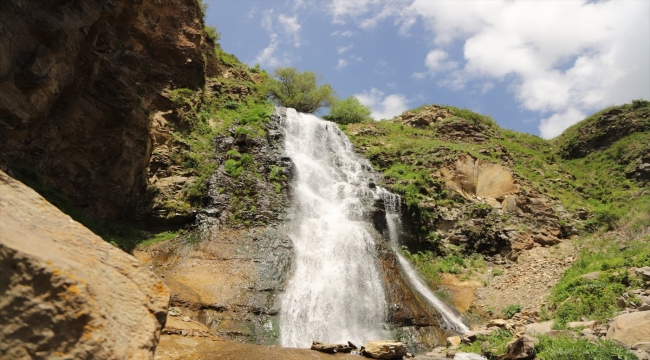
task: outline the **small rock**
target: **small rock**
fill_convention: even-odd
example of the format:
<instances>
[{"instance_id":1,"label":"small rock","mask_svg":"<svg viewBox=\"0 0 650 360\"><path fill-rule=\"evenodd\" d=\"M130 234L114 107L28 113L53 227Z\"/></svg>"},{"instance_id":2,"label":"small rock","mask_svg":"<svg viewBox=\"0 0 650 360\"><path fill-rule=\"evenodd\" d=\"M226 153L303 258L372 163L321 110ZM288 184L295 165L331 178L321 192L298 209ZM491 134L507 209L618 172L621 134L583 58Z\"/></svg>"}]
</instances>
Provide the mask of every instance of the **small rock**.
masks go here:
<instances>
[{"instance_id":1,"label":"small rock","mask_svg":"<svg viewBox=\"0 0 650 360\"><path fill-rule=\"evenodd\" d=\"M170 307L168 311L168 315L173 316L178 316L182 315L182 311L178 308L174 307Z\"/></svg>"},{"instance_id":2,"label":"small rock","mask_svg":"<svg viewBox=\"0 0 650 360\"><path fill-rule=\"evenodd\" d=\"M534 336L536 334L540 335L545 334L551 331L552 331L553 320L552 322L552 320L540 323L535 323L527 325L525 330L525 334Z\"/></svg>"},{"instance_id":3,"label":"small rock","mask_svg":"<svg viewBox=\"0 0 650 360\"><path fill-rule=\"evenodd\" d=\"M636 273L640 275L646 279L650 279L650 266L644 266L646 267L638 268L636 269Z\"/></svg>"},{"instance_id":4,"label":"small rock","mask_svg":"<svg viewBox=\"0 0 650 360\"><path fill-rule=\"evenodd\" d=\"M572 329L572 328L581 327L592 329L597 325L597 321L578 321L574 322L570 322L567 324L567 328Z\"/></svg>"},{"instance_id":5,"label":"small rock","mask_svg":"<svg viewBox=\"0 0 650 360\"><path fill-rule=\"evenodd\" d=\"M447 345L450 346L459 346L461 342L461 338L462 337L458 336L447 337Z\"/></svg>"},{"instance_id":6,"label":"small rock","mask_svg":"<svg viewBox=\"0 0 650 360\"><path fill-rule=\"evenodd\" d=\"M506 353L506 358L513 359L519 359L531 357L536 339L528 335L524 335L508 343Z\"/></svg>"},{"instance_id":7,"label":"small rock","mask_svg":"<svg viewBox=\"0 0 650 360\"><path fill-rule=\"evenodd\" d=\"M600 272L596 271L597 272L593 272L585 274L581 276L579 277L583 279L593 280L597 280L600 274Z\"/></svg>"},{"instance_id":8,"label":"small rock","mask_svg":"<svg viewBox=\"0 0 650 360\"><path fill-rule=\"evenodd\" d=\"M182 318L182 320L183 322L187 322L191 321L190 317L186 316Z\"/></svg>"}]
</instances>

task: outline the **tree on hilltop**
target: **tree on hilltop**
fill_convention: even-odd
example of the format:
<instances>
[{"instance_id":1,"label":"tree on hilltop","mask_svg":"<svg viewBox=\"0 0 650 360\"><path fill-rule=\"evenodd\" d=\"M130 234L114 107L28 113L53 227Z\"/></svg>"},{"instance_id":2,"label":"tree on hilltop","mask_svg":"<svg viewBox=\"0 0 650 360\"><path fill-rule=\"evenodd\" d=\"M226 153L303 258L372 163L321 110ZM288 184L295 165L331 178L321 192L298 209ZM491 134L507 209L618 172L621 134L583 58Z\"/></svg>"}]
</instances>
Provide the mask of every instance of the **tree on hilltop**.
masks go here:
<instances>
[{"instance_id":1,"label":"tree on hilltop","mask_svg":"<svg viewBox=\"0 0 650 360\"><path fill-rule=\"evenodd\" d=\"M336 94L331 85L327 83L320 86L316 84L323 78L310 71L298 72L294 67L280 67L275 69L273 77L269 79L269 95L278 105L293 108L299 112L308 113L313 113L323 107L330 107L337 99Z\"/></svg>"},{"instance_id":2,"label":"tree on hilltop","mask_svg":"<svg viewBox=\"0 0 650 360\"><path fill-rule=\"evenodd\" d=\"M358 123L370 117L371 113L371 109L367 106L363 105L356 97L351 96L341 101L337 101L332 104L329 110L329 114L322 118L341 124Z\"/></svg>"}]
</instances>

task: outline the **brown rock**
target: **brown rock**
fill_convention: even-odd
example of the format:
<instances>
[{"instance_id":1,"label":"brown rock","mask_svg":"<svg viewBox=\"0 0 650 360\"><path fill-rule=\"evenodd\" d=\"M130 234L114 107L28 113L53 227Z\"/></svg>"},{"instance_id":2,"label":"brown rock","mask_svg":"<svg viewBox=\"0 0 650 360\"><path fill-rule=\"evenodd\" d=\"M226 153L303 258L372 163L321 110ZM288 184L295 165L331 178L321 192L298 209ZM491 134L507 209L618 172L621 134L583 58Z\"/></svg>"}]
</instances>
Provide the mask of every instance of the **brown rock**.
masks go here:
<instances>
[{"instance_id":1,"label":"brown rock","mask_svg":"<svg viewBox=\"0 0 650 360\"><path fill-rule=\"evenodd\" d=\"M388 340L380 340L368 342L364 344L364 349L362 353L364 356L376 359L401 359L405 356L407 352L404 344L398 341Z\"/></svg>"},{"instance_id":2,"label":"brown rock","mask_svg":"<svg viewBox=\"0 0 650 360\"><path fill-rule=\"evenodd\" d=\"M12 358L30 358L37 353L39 358L59 357L63 354L72 359L151 359L166 318L170 294L165 285L134 258L109 244L50 204L35 192L0 171L0 267L0 299L0 321L3 325L0 331L0 353Z\"/></svg>"},{"instance_id":3,"label":"brown rock","mask_svg":"<svg viewBox=\"0 0 650 360\"><path fill-rule=\"evenodd\" d=\"M461 337L459 336L454 336L450 337L447 337L447 345L450 346L459 346L461 342Z\"/></svg>"},{"instance_id":4,"label":"brown rock","mask_svg":"<svg viewBox=\"0 0 650 360\"><path fill-rule=\"evenodd\" d=\"M532 357L535 341L533 337L525 335L508 343L506 353L501 359L526 359Z\"/></svg>"},{"instance_id":5,"label":"brown rock","mask_svg":"<svg viewBox=\"0 0 650 360\"><path fill-rule=\"evenodd\" d=\"M552 330L553 321L551 320L552 321L548 321L540 323L535 323L527 325L525 330L525 334L533 336L537 334L537 335L541 335L546 334Z\"/></svg>"},{"instance_id":6,"label":"brown rock","mask_svg":"<svg viewBox=\"0 0 650 360\"><path fill-rule=\"evenodd\" d=\"M641 311L620 315L615 318L611 324L605 338L619 341L628 345L632 345L641 342L648 341L650 338L650 311Z\"/></svg>"},{"instance_id":7,"label":"brown rock","mask_svg":"<svg viewBox=\"0 0 650 360\"><path fill-rule=\"evenodd\" d=\"M581 321L571 322L567 323L567 328L571 329L574 328L579 327L583 327L589 329L593 329L598 323L598 322L593 320L591 321Z\"/></svg>"}]
</instances>

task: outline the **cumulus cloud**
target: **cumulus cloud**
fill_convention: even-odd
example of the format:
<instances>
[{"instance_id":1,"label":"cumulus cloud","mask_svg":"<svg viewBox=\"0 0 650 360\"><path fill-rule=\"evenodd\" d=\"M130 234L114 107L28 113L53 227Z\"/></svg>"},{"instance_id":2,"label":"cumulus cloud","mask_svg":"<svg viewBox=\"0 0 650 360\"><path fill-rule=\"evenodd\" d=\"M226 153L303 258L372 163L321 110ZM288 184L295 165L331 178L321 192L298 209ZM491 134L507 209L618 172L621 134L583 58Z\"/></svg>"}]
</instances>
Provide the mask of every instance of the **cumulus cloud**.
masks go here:
<instances>
[{"instance_id":1,"label":"cumulus cloud","mask_svg":"<svg viewBox=\"0 0 650 360\"><path fill-rule=\"evenodd\" d=\"M457 89L464 87L470 81L488 82L496 80L506 83L523 109L551 115L540 121L539 129L544 137L552 137L575 122L576 116L581 116L612 104L627 102L635 98L650 99L650 27L650 1L591 1L585 0L559 1L521 1L501 0L465 2L450 0L366 0L351 2L343 0L333 0L330 9L335 22L351 19L360 27L365 28L385 18L386 9L392 10L391 15L400 26L400 31L413 31L419 21L431 35L431 50L424 60L424 71L414 73L412 77L421 78L433 75L444 78L437 83ZM450 59L445 48L455 44L463 45L463 59Z\"/></svg>"},{"instance_id":2,"label":"cumulus cloud","mask_svg":"<svg viewBox=\"0 0 650 360\"><path fill-rule=\"evenodd\" d=\"M283 43L293 43L294 47L298 48L302 44L300 36L301 26L297 14L291 17L285 14L276 14L272 8L263 12L262 18L260 24L269 34L270 40L268 46L260 51L253 62L266 67L286 66L294 62L297 58L291 51L285 51L280 55L280 48Z\"/></svg>"},{"instance_id":3,"label":"cumulus cloud","mask_svg":"<svg viewBox=\"0 0 650 360\"><path fill-rule=\"evenodd\" d=\"M552 138L561 134L563 130L578 122L586 117L586 114L574 108L569 108L561 113L557 113L545 119L542 119L539 127L542 137L547 138Z\"/></svg>"},{"instance_id":4,"label":"cumulus cloud","mask_svg":"<svg viewBox=\"0 0 650 360\"><path fill-rule=\"evenodd\" d=\"M364 91L359 94L354 95L361 103L371 108L372 112L370 116L376 120L389 119L402 113L408 109L409 100L406 99L404 95L398 93L385 96L384 92L372 87L370 91Z\"/></svg>"}]
</instances>

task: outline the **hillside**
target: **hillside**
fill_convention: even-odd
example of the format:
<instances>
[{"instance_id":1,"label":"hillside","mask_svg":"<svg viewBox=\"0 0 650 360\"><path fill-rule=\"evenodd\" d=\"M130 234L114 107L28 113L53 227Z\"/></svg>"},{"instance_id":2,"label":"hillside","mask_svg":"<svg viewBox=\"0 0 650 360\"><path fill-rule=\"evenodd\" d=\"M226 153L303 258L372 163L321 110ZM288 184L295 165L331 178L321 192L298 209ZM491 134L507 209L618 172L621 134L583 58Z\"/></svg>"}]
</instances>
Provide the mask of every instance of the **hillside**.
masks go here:
<instances>
[{"instance_id":1,"label":"hillside","mask_svg":"<svg viewBox=\"0 0 650 360\"><path fill-rule=\"evenodd\" d=\"M197 358L214 356L213 351L235 351L243 359L252 351L299 358L308 352L270 348L280 343L280 300L291 278L297 249L287 229L297 214L290 211L296 192L296 163L285 150L287 109L277 107L268 99L268 72L245 64L221 49L217 29L205 25L202 2L194 0L146 0L134 2L100 0L92 3L40 4L11 1L0 5L0 27L12 28L12 37L0 37L5 52L0 60L0 120L0 170L32 188L59 209L114 246L134 256L171 290L169 321L162 340L165 356L188 351L187 340L201 350ZM506 318L509 327L465 342L461 349L500 359L508 341L519 339L526 326L546 321L562 335L558 341L545 338L539 348L577 348L580 341L628 354L620 345L596 342L608 337L608 327L614 317L650 310L650 281L641 268L650 266L650 101L639 100L602 110L550 140L501 128L492 118L453 106L425 105L389 120L338 125L354 146L355 163L363 180L359 193L382 186L401 197L401 233L393 246L386 218L388 207L386 198L359 200L355 221L366 221L378 276L386 290L385 333L406 343L410 351L427 352L458 333L442 327L440 315L412 287L401 269L397 254L406 256L444 303L452 304L471 329L483 329L491 319ZM568 330L570 322L588 319L601 323L588 332ZM346 138L331 124L316 120L328 135ZM265 345L228 345L223 339ZM354 258L352 251L340 256ZM220 341L215 350L209 344Z\"/></svg>"}]
</instances>

